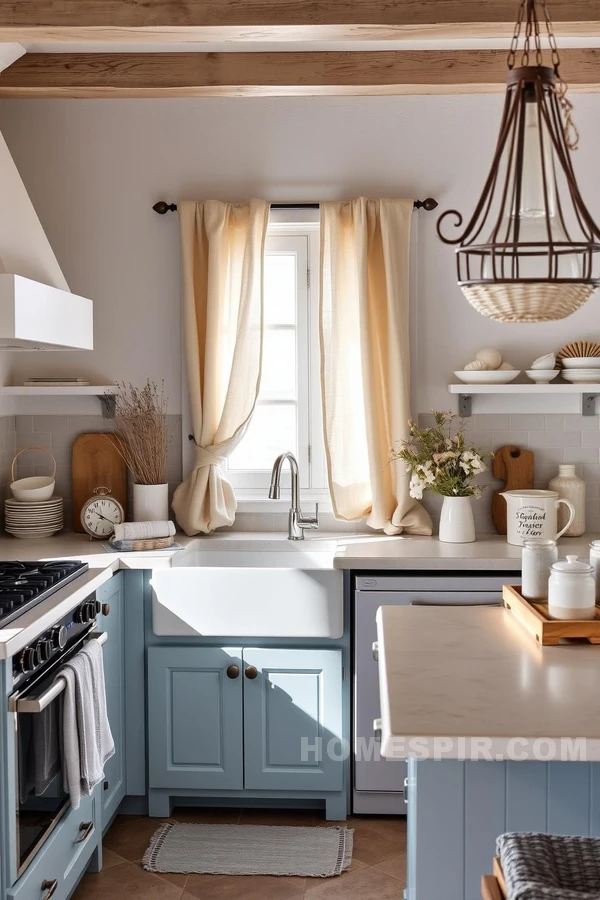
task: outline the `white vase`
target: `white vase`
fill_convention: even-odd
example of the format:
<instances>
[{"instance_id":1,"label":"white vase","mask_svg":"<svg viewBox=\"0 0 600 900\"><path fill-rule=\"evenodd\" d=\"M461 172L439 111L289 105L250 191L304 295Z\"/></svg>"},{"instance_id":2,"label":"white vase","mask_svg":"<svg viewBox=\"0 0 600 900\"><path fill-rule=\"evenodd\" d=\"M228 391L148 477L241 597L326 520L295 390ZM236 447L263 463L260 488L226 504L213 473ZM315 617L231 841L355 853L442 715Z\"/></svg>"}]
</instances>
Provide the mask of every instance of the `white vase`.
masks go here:
<instances>
[{"instance_id":1,"label":"white vase","mask_svg":"<svg viewBox=\"0 0 600 900\"><path fill-rule=\"evenodd\" d=\"M560 498L571 501L575 509L575 515L571 524L565 532L565 536L580 536L585 532L586 524L585 496L586 492L586 486L584 481L577 477L575 465L569 464L559 464L558 473L550 482L549 489L557 492ZM558 510L558 528L562 530L568 521L568 513L564 506Z\"/></svg>"},{"instance_id":2,"label":"white vase","mask_svg":"<svg viewBox=\"0 0 600 900\"><path fill-rule=\"evenodd\" d=\"M474 519L470 497L454 497L444 496L441 513L439 529L439 540L443 542L464 543L475 541L475 528Z\"/></svg>"},{"instance_id":3,"label":"white vase","mask_svg":"<svg viewBox=\"0 0 600 900\"><path fill-rule=\"evenodd\" d=\"M169 519L168 484L149 485L133 483L133 521L139 522L146 521L164 521Z\"/></svg>"}]
</instances>

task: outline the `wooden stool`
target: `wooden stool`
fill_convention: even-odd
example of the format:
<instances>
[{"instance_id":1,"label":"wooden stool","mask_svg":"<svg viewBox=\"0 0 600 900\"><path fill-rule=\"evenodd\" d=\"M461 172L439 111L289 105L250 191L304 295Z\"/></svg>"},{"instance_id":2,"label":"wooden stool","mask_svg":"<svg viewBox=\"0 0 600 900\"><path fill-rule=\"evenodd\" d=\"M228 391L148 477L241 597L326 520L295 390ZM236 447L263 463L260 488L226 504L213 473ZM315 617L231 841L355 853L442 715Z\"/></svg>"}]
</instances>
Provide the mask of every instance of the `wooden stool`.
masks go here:
<instances>
[{"instance_id":1,"label":"wooden stool","mask_svg":"<svg viewBox=\"0 0 600 900\"><path fill-rule=\"evenodd\" d=\"M481 887L482 900L506 900L506 886L499 858L494 856L493 865L493 875L486 875L482 876Z\"/></svg>"}]
</instances>

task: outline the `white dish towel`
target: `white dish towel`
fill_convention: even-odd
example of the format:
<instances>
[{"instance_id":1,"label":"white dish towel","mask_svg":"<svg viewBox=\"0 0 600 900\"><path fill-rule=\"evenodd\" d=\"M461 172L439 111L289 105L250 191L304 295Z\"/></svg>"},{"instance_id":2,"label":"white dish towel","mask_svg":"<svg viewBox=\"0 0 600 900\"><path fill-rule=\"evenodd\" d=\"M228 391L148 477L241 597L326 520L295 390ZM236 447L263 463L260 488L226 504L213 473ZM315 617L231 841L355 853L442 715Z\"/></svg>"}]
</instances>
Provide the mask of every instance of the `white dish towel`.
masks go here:
<instances>
[{"instance_id":1,"label":"white dish towel","mask_svg":"<svg viewBox=\"0 0 600 900\"><path fill-rule=\"evenodd\" d=\"M66 687L63 693L62 754L65 791L69 793L73 809L78 809L82 795L89 795L104 776L104 764L116 752L107 714L102 648L96 640L91 640L70 660L62 667L58 676L66 681Z\"/></svg>"},{"instance_id":2,"label":"white dish towel","mask_svg":"<svg viewBox=\"0 0 600 900\"><path fill-rule=\"evenodd\" d=\"M175 524L171 521L149 521L145 522L133 522L114 525L114 540L118 541L125 540L134 540L157 539L174 536L176 532Z\"/></svg>"}]
</instances>

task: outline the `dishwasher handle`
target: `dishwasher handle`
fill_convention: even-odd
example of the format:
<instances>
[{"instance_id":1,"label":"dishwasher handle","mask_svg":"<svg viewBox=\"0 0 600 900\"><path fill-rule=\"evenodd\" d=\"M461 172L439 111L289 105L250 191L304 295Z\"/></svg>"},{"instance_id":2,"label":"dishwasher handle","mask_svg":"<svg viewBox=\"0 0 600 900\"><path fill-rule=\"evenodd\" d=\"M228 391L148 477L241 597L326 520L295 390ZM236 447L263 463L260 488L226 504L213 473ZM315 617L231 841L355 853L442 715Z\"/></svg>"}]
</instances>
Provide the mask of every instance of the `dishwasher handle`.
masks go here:
<instances>
[{"instance_id":1,"label":"dishwasher handle","mask_svg":"<svg viewBox=\"0 0 600 900\"><path fill-rule=\"evenodd\" d=\"M498 596L487 597L479 597L461 600L460 598L442 601L442 600L430 598L416 599L411 601L410 606L427 607L502 607L503 603L502 598Z\"/></svg>"}]
</instances>

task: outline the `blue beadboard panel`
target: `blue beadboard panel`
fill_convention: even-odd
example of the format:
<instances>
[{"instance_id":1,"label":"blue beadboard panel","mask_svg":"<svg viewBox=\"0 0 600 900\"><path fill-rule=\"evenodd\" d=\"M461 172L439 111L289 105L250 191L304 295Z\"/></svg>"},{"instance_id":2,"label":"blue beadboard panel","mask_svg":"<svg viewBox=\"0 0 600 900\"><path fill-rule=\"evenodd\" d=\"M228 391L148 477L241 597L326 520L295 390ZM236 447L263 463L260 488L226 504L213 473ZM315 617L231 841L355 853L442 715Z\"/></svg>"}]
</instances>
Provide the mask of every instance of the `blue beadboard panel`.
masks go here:
<instances>
[{"instance_id":1,"label":"blue beadboard panel","mask_svg":"<svg viewBox=\"0 0 600 900\"><path fill-rule=\"evenodd\" d=\"M481 858L491 860L495 852L496 837L505 830L506 769L504 765L482 765L478 762L466 762L464 766L465 772L465 862L466 894L476 896L480 889L481 872L479 870Z\"/></svg>"},{"instance_id":2,"label":"blue beadboard panel","mask_svg":"<svg viewBox=\"0 0 600 900\"><path fill-rule=\"evenodd\" d=\"M554 834L573 835L589 831L591 800L591 765L586 763L552 762L547 765L548 781L547 831Z\"/></svg>"},{"instance_id":3,"label":"blue beadboard panel","mask_svg":"<svg viewBox=\"0 0 600 900\"><path fill-rule=\"evenodd\" d=\"M547 831L547 764L542 762L528 761L506 761L505 765L507 771L506 810L505 831Z\"/></svg>"},{"instance_id":4,"label":"blue beadboard panel","mask_svg":"<svg viewBox=\"0 0 600 900\"><path fill-rule=\"evenodd\" d=\"M409 885L409 896L411 900L465 900L464 842L465 794L465 775L464 764L453 761L427 761L418 761L416 767L409 766L409 778L416 770L416 780L411 788L407 814L410 819L415 818L414 828L409 826L410 836L416 845L409 848L409 854L413 855L413 870L415 874L415 885Z\"/></svg>"},{"instance_id":5,"label":"blue beadboard panel","mask_svg":"<svg viewBox=\"0 0 600 900\"><path fill-rule=\"evenodd\" d=\"M231 678L227 676L227 668L232 664L242 668L241 648L150 647L148 653L149 782L152 788L239 789L243 787L242 676Z\"/></svg>"},{"instance_id":6,"label":"blue beadboard panel","mask_svg":"<svg viewBox=\"0 0 600 900\"><path fill-rule=\"evenodd\" d=\"M557 834L600 835L600 764L579 762L509 762L411 761L409 768L411 783L408 811L409 900L480 900L480 877L491 871L496 836L506 831L547 831Z\"/></svg>"},{"instance_id":7,"label":"blue beadboard panel","mask_svg":"<svg viewBox=\"0 0 600 900\"><path fill-rule=\"evenodd\" d=\"M343 786L342 709L342 655L340 650L319 650L243 648L244 669L254 665L259 675L254 679L244 678L244 717L245 785L246 789L264 789L341 791ZM307 747L318 746L323 752L302 752L303 739ZM331 755L326 751L331 741Z\"/></svg>"}]
</instances>

